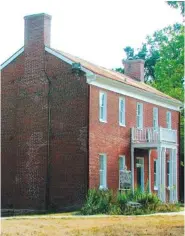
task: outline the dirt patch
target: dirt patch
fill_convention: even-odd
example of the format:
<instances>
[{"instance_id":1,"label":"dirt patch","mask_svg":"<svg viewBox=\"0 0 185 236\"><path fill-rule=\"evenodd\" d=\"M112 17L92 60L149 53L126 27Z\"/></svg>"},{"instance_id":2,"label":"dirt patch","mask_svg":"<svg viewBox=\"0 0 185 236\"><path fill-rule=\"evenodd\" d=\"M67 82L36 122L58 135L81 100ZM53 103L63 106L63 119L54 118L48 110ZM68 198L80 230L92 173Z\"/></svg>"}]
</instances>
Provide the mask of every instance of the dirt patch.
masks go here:
<instances>
[{"instance_id":1,"label":"dirt patch","mask_svg":"<svg viewBox=\"0 0 185 236\"><path fill-rule=\"evenodd\" d=\"M135 216L125 217L114 216L110 218L84 218L62 219L16 219L2 220L2 236L10 236L15 235L28 236L32 235L39 236L46 236L50 235L55 236L60 236L64 235L71 236L90 235L101 236L105 235L107 236L138 235L136 236L145 235L157 235L162 236L167 235L174 236L178 235L179 236L184 235L184 216L161 216L139 217Z\"/></svg>"}]
</instances>

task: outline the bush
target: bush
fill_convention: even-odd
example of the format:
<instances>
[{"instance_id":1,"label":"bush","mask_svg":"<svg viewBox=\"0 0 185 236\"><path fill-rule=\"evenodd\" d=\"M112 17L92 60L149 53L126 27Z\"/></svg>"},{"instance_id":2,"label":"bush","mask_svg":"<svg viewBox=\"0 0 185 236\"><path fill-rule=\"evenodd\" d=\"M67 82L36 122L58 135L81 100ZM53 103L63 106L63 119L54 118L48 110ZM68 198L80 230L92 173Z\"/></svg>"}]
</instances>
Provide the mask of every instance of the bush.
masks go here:
<instances>
[{"instance_id":1,"label":"bush","mask_svg":"<svg viewBox=\"0 0 185 236\"><path fill-rule=\"evenodd\" d=\"M87 199L85 205L82 207L81 212L83 215L100 214L105 214L109 212L109 209L111 205L111 202L113 202L113 192L110 190L102 190L90 189L88 192Z\"/></svg>"},{"instance_id":2,"label":"bush","mask_svg":"<svg viewBox=\"0 0 185 236\"><path fill-rule=\"evenodd\" d=\"M113 194L112 190L103 190L89 189L86 201L79 214L87 215L98 214L125 215L134 215L147 214L156 212L160 212L179 211L181 206L178 204L163 204L159 199L157 195L153 193L149 193L149 191L142 191L138 188L133 192L128 190L123 193L118 192L117 194ZM130 202L136 202L141 204L140 207L135 207L128 204Z\"/></svg>"}]
</instances>

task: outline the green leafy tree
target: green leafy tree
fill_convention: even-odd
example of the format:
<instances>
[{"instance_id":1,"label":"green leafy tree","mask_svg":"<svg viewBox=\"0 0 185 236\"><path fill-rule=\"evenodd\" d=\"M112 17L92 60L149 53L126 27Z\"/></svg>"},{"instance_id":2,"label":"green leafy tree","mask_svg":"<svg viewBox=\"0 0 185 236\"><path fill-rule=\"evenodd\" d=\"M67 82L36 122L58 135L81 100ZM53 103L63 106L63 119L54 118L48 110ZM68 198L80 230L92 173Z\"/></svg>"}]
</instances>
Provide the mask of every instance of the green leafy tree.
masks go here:
<instances>
[{"instance_id":1,"label":"green leafy tree","mask_svg":"<svg viewBox=\"0 0 185 236\"><path fill-rule=\"evenodd\" d=\"M184 1L167 1L167 4L173 8L178 9L180 9L182 15L184 18Z\"/></svg>"}]
</instances>

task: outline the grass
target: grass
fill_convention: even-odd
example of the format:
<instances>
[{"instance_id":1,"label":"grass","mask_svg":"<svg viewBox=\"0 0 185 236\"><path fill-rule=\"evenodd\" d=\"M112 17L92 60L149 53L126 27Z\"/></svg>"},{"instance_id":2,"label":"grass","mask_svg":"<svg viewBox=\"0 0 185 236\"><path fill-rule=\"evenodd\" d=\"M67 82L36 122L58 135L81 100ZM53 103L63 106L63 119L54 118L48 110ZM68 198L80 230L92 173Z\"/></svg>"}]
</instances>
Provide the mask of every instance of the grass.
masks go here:
<instances>
[{"instance_id":1,"label":"grass","mask_svg":"<svg viewBox=\"0 0 185 236\"><path fill-rule=\"evenodd\" d=\"M107 236L138 235L155 235L164 236L162 235L173 236L177 235L179 236L183 235L184 229L184 219L182 215L178 215L174 216L141 216L143 217L135 216L124 216L100 217L94 218L90 217L88 218L58 219L44 218L30 219L16 219L2 220L2 236L22 235L29 236L33 235L38 236L48 236L46 235L60 236L64 235L71 236L80 236L78 235L86 236L90 235L101 236L105 235Z\"/></svg>"}]
</instances>

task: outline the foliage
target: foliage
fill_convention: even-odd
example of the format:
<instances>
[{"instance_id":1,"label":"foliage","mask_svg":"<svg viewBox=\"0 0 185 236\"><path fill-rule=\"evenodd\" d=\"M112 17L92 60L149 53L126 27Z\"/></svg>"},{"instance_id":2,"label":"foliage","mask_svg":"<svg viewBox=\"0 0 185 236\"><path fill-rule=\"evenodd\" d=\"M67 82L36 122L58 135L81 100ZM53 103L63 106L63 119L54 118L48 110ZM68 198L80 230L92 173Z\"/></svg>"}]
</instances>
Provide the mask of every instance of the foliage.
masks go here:
<instances>
[{"instance_id":1,"label":"foliage","mask_svg":"<svg viewBox=\"0 0 185 236\"><path fill-rule=\"evenodd\" d=\"M120 67L121 68L116 68L112 70L123 74L124 74L124 69Z\"/></svg>"},{"instance_id":2,"label":"foliage","mask_svg":"<svg viewBox=\"0 0 185 236\"><path fill-rule=\"evenodd\" d=\"M165 212L170 211L177 211L181 208L176 204L162 204L157 195L149 192L148 190L142 192L140 188L136 188L133 194L132 190L128 190L123 193L119 192L116 194L109 190L103 190L89 189L86 201L80 212L80 214L86 215L99 214L122 215L133 215L146 214L163 211ZM140 203L139 207L135 207L131 206L130 202Z\"/></svg>"},{"instance_id":3,"label":"foliage","mask_svg":"<svg viewBox=\"0 0 185 236\"><path fill-rule=\"evenodd\" d=\"M178 9L180 9L182 16L184 16L184 9L185 11L184 6L184 1L167 1L167 4L173 8Z\"/></svg>"}]
</instances>

